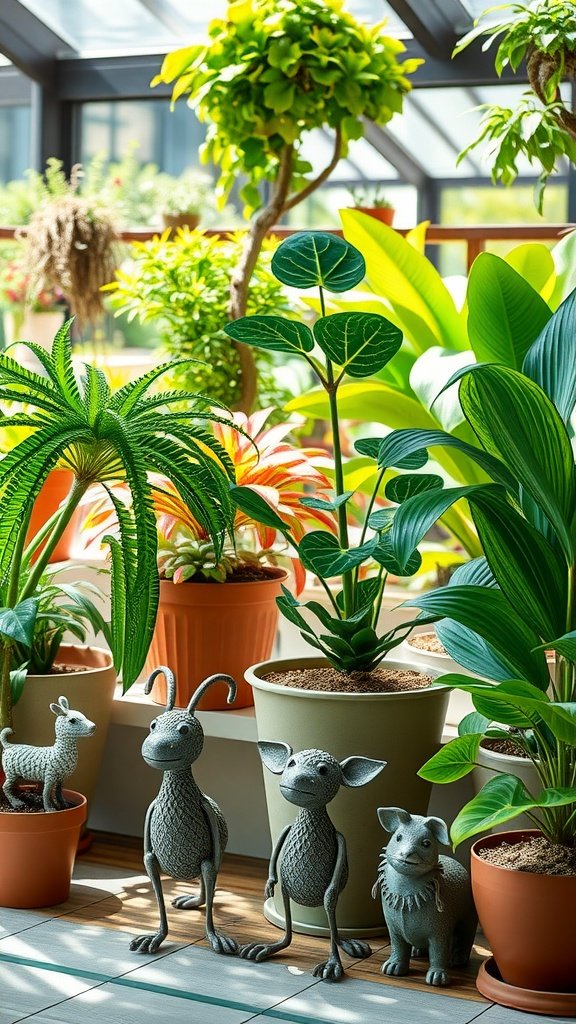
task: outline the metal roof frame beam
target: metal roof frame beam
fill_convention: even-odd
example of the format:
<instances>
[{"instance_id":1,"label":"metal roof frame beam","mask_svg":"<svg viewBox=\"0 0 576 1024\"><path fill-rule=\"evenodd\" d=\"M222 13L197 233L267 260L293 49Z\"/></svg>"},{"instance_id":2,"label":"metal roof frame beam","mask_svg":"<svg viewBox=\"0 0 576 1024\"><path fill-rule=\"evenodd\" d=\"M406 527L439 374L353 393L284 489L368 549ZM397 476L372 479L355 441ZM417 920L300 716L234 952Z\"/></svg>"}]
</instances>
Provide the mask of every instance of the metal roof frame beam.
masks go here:
<instances>
[{"instance_id":1,"label":"metal roof frame beam","mask_svg":"<svg viewBox=\"0 0 576 1024\"><path fill-rule=\"evenodd\" d=\"M429 55L441 60L449 58L460 35L472 27L472 20L468 12L459 0L443 0L441 5L434 0L388 0L390 6L401 19L417 41Z\"/></svg>"},{"instance_id":2,"label":"metal roof frame beam","mask_svg":"<svg viewBox=\"0 0 576 1024\"><path fill-rule=\"evenodd\" d=\"M366 140L396 169L402 179L420 189L426 186L429 176L425 170L401 145L397 140L379 126L370 121L364 120L364 132Z\"/></svg>"},{"instance_id":3,"label":"metal roof frame beam","mask_svg":"<svg viewBox=\"0 0 576 1024\"><path fill-rule=\"evenodd\" d=\"M31 79L45 88L53 89L56 79L56 62L58 54L69 48L69 43L50 29L47 25L34 15L17 0L2 0L0 7L0 44L2 52L8 59Z\"/></svg>"}]
</instances>

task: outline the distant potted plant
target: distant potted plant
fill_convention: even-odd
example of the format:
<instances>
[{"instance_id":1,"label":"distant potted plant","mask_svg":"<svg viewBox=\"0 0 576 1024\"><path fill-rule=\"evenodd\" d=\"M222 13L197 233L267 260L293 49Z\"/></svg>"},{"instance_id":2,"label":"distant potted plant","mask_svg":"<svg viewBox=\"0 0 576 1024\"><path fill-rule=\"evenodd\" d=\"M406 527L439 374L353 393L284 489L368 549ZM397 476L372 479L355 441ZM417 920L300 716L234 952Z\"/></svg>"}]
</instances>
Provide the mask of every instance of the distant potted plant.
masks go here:
<instances>
[{"instance_id":1,"label":"distant potted plant","mask_svg":"<svg viewBox=\"0 0 576 1024\"><path fill-rule=\"evenodd\" d=\"M72 362L68 324L57 333L51 352L29 343L44 369L44 377L25 369L5 353L0 354L0 390L4 401L25 402L24 410L0 418L0 431L4 425L28 428L29 434L0 459L0 484L3 512L0 524L0 638L0 728L18 726L18 741L36 741L17 725L27 705L41 698L43 686L58 697L64 687L75 700L87 679L86 665L98 671L82 701L98 698L98 691L107 691L100 721L93 715L103 744L117 672L121 674L124 691L134 682L143 666L154 628L159 592L156 527L148 475L150 469L166 475L195 510L198 520L219 551L231 517L227 483L233 478L226 454L204 426L213 416L200 410L184 421L175 404L182 400L182 392L148 395L150 387L168 369L165 363L113 393L101 372L86 364L77 375ZM117 536L109 540L111 555L111 623L108 632L112 653L84 648L57 650L63 624L78 634L74 619L87 605L83 596L71 598L62 582L43 583L48 560L72 515L90 486L98 483L107 491L118 480L125 479L132 499L129 507L113 501L119 528ZM27 537L33 504L48 474L62 459L75 475L72 490L59 510L29 543ZM45 671L24 683L22 670L33 663ZM12 829L23 815L10 814L8 823L0 813L0 822ZM45 670L62 662L72 671L67 675ZM40 663L35 656L40 640L43 654ZM41 716L32 710L30 717L34 726Z\"/></svg>"},{"instance_id":2,"label":"distant potted plant","mask_svg":"<svg viewBox=\"0 0 576 1024\"><path fill-rule=\"evenodd\" d=\"M498 1002L541 1013L574 1013L576 958L572 941L572 907L576 894L576 730L576 621L574 612L576 475L568 426L575 405L576 383L572 348L576 303L573 291L526 353L522 371L486 363L460 371L459 400L476 437L475 446L455 442L487 472L489 482L412 497L400 508L391 532L391 544L401 562L444 507L464 496L469 502L484 550L489 571L486 583L445 587L410 601L426 616L446 616L456 641L463 631L477 639L471 657L477 672L494 683L450 673L438 681L471 694L476 712L461 735L425 763L420 775L433 782L450 782L474 770L484 737L509 740L512 727L514 741L532 765L539 784L531 789L502 764L475 798L460 811L450 831L455 844L525 813L535 830L493 835L475 842L472 854L473 887L481 923L495 958L482 970L478 983L482 992ZM433 445L446 443L447 435L416 430L395 431L383 442L379 457L385 465ZM556 650L555 674L551 674L545 651ZM451 651L450 636L444 635L444 645Z\"/></svg>"},{"instance_id":3,"label":"distant potted plant","mask_svg":"<svg viewBox=\"0 0 576 1024\"><path fill-rule=\"evenodd\" d=\"M366 268L361 253L346 241L318 231L293 235L279 246L272 260L272 270L285 285L305 289L318 287L322 314L313 326L275 316L251 316L228 323L226 333L245 344L282 351L305 359L328 396L334 456L334 494L328 499L302 497L300 504L336 514L338 528L337 537L327 530L312 530L298 540L253 490L240 486L232 487L232 498L241 510L284 534L295 548L304 567L318 578L329 600L328 609L315 600L301 604L286 589L278 602L282 613L297 626L322 657L257 664L246 674L255 691L256 716L260 738L280 738L296 749L314 746L344 758L352 735L359 737L357 747L368 757L385 757L389 764L363 803L359 793L351 801L339 793L333 817L349 844L350 879L339 901L340 928L381 931L382 921L365 880L375 871L382 840L373 805L399 804L426 812L430 789L421 789L415 775L420 750L434 751L440 741L448 697L429 685L433 669L428 676L385 658L411 630L410 620L380 635L377 625L387 574L411 576L420 568L420 555L414 550L407 566L400 566L392 553L388 537L395 506L416 489L440 486L440 478L422 474L398 485L394 479L387 480L376 459L381 440L369 437L356 441L355 450L374 462L375 482L371 496L364 504L356 542L349 533L347 506L355 501L353 492L345 490L338 391L346 378L363 381L382 371L402 345L402 333L394 324L379 314L350 312L325 315L325 292L344 292L363 280ZM272 834L277 836L290 814L274 783L266 786ZM302 931L322 927L322 917L313 910L300 908L296 925ZM272 920L282 920L282 906L269 902L265 911ZM383 493L392 505L375 510L375 500ZM366 575L361 569L376 565L376 571Z\"/></svg>"},{"instance_id":4,"label":"distant potted plant","mask_svg":"<svg viewBox=\"0 0 576 1024\"><path fill-rule=\"evenodd\" d=\"M241 257L243 240L238 233L223 239L208 236L201 231L181 228L174 234L167 231L147 241L133 243L130 249L131 264L116 271L114 280L103 289L110 297L116 316L127 315L129 320L137 318L143 324L156 323L163 351L174 360L190 357L186 362L176 362L171 379L178 386L208 394L212 400L234 408L239 405L242 389L241 348L224 334L223 325L226 321L232 269ZM249 301L249 312L267 311L277 314L289 314L294 305L268 268L275 243L266 241L254 272ZM275 377L272 353L261 352L256 361L258 407L281 406L289 396Z\"/></svg>"},{"instance_id":5,"label":"distant potted plant","mask_svg":"<svg viewBox=\"0 0 576 1024\"><path fill-rule=\"evenodd\" d=\"M461 39L454 51L454 57L480 37L488 36L484 49L498 40L494 63L499 76L506 67L516 72L525 60L530 88L514 108L485 103L479 136L460 153L459 161L478 145L490 143L491 173L493 181L511 186L519 171L517 162L521 156L542 169L535 188L535 205L541 214L545 188L549 177L555 170L558 159L565 157L576 164L576 112L571 102L566 103L561 92L561 83L576 83L576 35L574 29L574 7L571 0L534 0L530 3L512 2L489 8L476 20L474 28Z\"/></svg>"},{"instance_id":6,"label":"distant potted plant","mask_svg":"<svg viewBox=\"0 0 576 1024\"><path fill-rule=\"evenodd\" d=\"M385 224L392 227L395 213L394 205L387 199L380 188L376 187L375 189L361 189L359 188L349 189L354 203L354 208L360 212L367 214L381 221Z\"/></svg>"},{"instance_id":7,"label":"distant potted plant","mask_svg":"<svg viewBox=\"0 0 576 1024\"><path fill-rule=\"evenodd\" d=\"M290 210L303 201L326 181L348 148L348 143L364 134L364 118L384 125L402 109L403 96L412 88L408 77L420 64L419 59L402 59L405 44L384 34L383 22L370 27L343 10L341 0L248 0L244 3L229 3L224 17L210 22L207 43L191 46L167 55L152 85L173 82L173 101L182 96L209 127L202 157L220 167L221 172L215 193L223 206L239 178L245 178L239 194L245 205L245 215L252 218L241 258L235 267L230 290L229 317L236 318L246 315L250 282L265 235ZM308 177L312 169L300 152L308 132L320 128L334 131L334 149L329 161L316 177ZM249 352L244 351L240 409L250 413L256 394L256 379ZM335 52L345 54L344 60L334 60ZM262 186L269 186L266 200Z\"/></svg>"},{"instance_id":8,"label":"distant potted plant","mask_svg":"<svg viewBox=\"0 0 576 1024\"><path fill-rule=\"evenodd\" d=\"M202 219L203 211L211 205L211 197L213 193L213 183L207 174L192 170L187 172L177 179L167 176L160 175L157 180L158 202L161 212L164 228L174 229L180 227L196 228Z\"/></svg>"}]
</instances>

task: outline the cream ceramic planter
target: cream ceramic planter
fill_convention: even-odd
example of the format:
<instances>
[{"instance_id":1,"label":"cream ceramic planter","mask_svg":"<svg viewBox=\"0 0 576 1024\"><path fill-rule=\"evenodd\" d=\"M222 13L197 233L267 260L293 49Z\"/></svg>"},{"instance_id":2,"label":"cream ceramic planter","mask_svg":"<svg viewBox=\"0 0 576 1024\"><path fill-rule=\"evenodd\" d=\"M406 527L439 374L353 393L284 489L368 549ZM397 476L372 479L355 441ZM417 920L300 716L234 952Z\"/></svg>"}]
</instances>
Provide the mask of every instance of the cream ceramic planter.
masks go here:
<instances>
[{"instance_id":1,"label":"cream ceramic planter","mask_svg":"<svg viewBox=\"0 0 576 1024\"><path fill-rule=\"evenodd\" d=\"M473 677L474 674L461 666L446 653L438 653L417 648L412 643L413 635L398 646L398 652L401 659L415 668L421 671L431 670L436 675L455 672ZM446 721L449 725L457 726L464 717L475 709L470 695L457 689L451 691L447 710ZM416 634L420 637L428 636L436 638L434 632Z\"/></svg>"},{"instance_id":2,"label":"cream ceramic planter","mask_svg":"<svg viewBox=\"0 0 576 1024\"><path fill-rule=\"evenodd\" d=\"M272 672L298 668L320 667L327 664L321 657L262 662L247 671L246 678L253 686L259 740L287 742L295 750L314 748L324 749L341 761L352 754L385 760L388 764L377 778L361 789L342 789L328 808L335 826L346 838L350 871L349 880L339 899L337 916L339 928L346 935L376 935L386 933L380 903L371 897L371 889L376 877L379 854L387 838L378 821L376 811L379 806L400 806L420 815L427 812L431 785L417 776L418 768L439 749L449 695L447 691L434 687L397 693L353 694L294 689L267 682L265 677ZM264 770L267 803L273 843L285 825L295 820L296 808L284 800L279 790L277 777ZM295 931L315 934L328 934L324 908L309 908L293 905L293 922ZM265 916L274 923L281 926L284 920L280 892L265 903ZM405 663L387 660L389 668L407 669ZM436 675L437 671L430 669L427 674Z\"/></svg>"},{"instance_id":3,"label":"cream ceramic planter","mask_svg":"<svg viewBox=\"0 0 576 1024\"><path fill-rule=\"evenodd\" d=\"M95 790L112 711L116 680L116 673L110 652L101 648L63 644L60 649L55 663L85 667L85 671L30 675L26 680L21 698L13 709L14 729L14 741L42 745L51 745L54 741L54 717L49 709L49 704L57 701L60 695L67 696L71 707L79 710L98 726L92 737L78 742L78 765L72 776L64 781L66 786L85 795L89 804Z\"/></svg>"}]
</instances>

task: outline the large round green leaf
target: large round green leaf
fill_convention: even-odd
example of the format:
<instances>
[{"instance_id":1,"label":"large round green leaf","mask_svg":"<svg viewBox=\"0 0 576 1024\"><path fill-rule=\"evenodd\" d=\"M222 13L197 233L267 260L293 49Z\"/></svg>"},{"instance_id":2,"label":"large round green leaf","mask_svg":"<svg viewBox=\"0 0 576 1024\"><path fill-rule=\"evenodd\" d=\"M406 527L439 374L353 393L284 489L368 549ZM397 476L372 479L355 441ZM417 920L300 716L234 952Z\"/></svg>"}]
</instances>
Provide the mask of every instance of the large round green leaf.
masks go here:
<instances>
[{"instance_id":1,"label":"large round green leaf","mask_svg":"<svg viewBox=\"0 0 576 1024\"><path fill-rule=\"evenodd\" d=\"M314 340L310 328L304 324L278 316L261 316L253 315L235 320L225 326L224 331L230 337L245 344L264 349L289 353L307 353L312 351L314 347Z\"/></svg>"},{"instance_id":2,"label":"large round green leaf","mask_svg":"<svg viewBox=\"0 0 576 1024\"><path fill-rule=\"evenodd\" d=\"M385 488L385 497L389 500L399 504L418 494L443 488L443 482L442 478L434 474L404 474L392 478L387 484Z\"/></svg>"},{"instance_id":3,"label":"large round green leaf","mask_svg":"<svg viewBox=\"0 0 576 1024\"><path fill-rule=\"evenodd\" d=\"M337 236L323 232L306 232L291 236L282 242L274 254L271 265L272 271L279 281L288 286L304 289L320 286L331 292L343 292L355 287L365 277L365 261L361 253L352 245Z\"/></svg>"},{"instance_id":4,"label":"large round green leaf","mask_svg":"<svg viewBox=\"0 0 576 1024\"><path fill-rule=\"evenodd\" d=\"M480 743L483 737L482 733L471 733L458 737L445 745L431 758L427 761L417 773L420 777L432 782L441 784L456 781L470 773L475 766Z\"/></svg>"},{"instance_id":5,"label":"large round green leaf","mask_svg":"<svg viewBox=\"0 0 576 1024\"><path fill-rule=\"evenodd\" d=\"M544 790L536 797L530 795L520 780L511 775L503 774L489 780L478 795L465 805L459 813L451 828L451 837L455 846L469 838L510 820L522 813L536 809L569 805L576 802L576 788L551 788Z\"/></svg>"},{"instance_id":6,"label":"large round green leaf","mask_svg":"<svg viewBox=\"0 0 576 1024\"><path fill-rule=\"evenodd\" d=\"M398 351L402 343L402 332L383 316L372 313L338 313L319 319L314 326L314 336L319 346L327 357L341 368L348 376L359 378L371 376L381 370Z\"/></svg>"},{"instance_id":7,"label":"large round green leaf","mask_svg":"<svg viewBox=\"0 0 576 1024\"><path fill-rule=\"evenodd\" d=\"M347 549L341 548L336 537L322 531L312 531L304 535L299 543L298 552L303 566L323 579L334 577L359 565L371 556L377 544L377 537L355 548Z\"/></svg>"}]
</instances>

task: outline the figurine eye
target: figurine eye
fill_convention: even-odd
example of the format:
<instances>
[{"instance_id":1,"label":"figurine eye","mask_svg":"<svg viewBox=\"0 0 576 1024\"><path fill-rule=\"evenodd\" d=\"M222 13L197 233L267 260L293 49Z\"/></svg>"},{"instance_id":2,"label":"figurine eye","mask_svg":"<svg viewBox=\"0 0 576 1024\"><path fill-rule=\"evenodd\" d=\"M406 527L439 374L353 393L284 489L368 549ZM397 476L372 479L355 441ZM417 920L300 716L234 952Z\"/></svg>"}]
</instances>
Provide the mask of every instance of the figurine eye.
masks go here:
<instances>
[{"instance_id":1,"label":"figurine eye","mask_svg":"<svg viewBox=\"0 0 576 1024\"><path fill-rule=\"evenodd\" d=\"M328 769L328 768L326 764L320 764L317 769L319 774L323 776L327 775Z\"/></svg>"},{"instance_id":2,"label":"figurine eye","mask_svg":"<svg viewBox=\"0 0 576 1024\"><path fill-rule=\"evenodd\" d=\"M69 720L70 724L77 724L78 719L75 717L70 717Z\"/></svg>"},{"instance_id":3,"label":"figurine eye","mask_svg":"<svg viewBox=\"0 0 576 1024\"><path fill-rule=\"evenodd\" d=\"M396 837L396 841L398 842L402 841L402 837L403 838L401 834L397 834Z\"/></svg>"},{"instance_id":4,"label":"figurine eye","mask_svg":"<svg viewBox=\"0 0 576 1024\"><path fill-rule=\"evenodd\" d=\"M290 767L294 767L296 762L294 758L292 758L288 761L287 766Z\"/></svg>"},{"instance_id":5,"label":"figurine eye","mask_svg":"<svg viewBox=\"0 0 576 1024\"><path fill-rule=\"evenodd\" d=\"M152 731L156 728L157 722L157 720L153 720L150 724L150 730Z\"/></svg>"},{"instance_id":6,"label":"figurine eye","mask_svg":"<svg viewBox=\"0 0 576 1024\"><path fill-rule=\"evenodd\" d=\"M178 730L181 735L187 735L190 731L189 726L185 724L181 724L183 725L179 726Z\"/></svg>"},{"instance_id":7,"label":"figurine eye","mask_svg":"<svg viewBox=\"0 0 576 1024\"><path fill-rule=\"evenodd\" d=\"M423 839L421 843L422 846L426 848L429 848L431 845L431 841L428 839Z\"/></svg>"}]
</instances>

